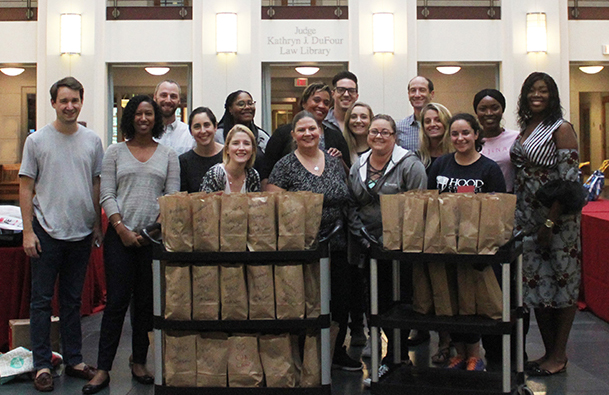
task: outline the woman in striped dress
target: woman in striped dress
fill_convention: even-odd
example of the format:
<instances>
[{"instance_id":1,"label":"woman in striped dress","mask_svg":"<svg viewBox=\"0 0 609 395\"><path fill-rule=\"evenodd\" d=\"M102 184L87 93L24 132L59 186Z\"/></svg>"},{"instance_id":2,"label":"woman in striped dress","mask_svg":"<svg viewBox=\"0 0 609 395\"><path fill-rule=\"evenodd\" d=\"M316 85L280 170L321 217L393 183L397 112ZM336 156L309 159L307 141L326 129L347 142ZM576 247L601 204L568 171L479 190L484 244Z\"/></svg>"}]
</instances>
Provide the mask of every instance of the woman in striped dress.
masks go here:
<instances>
[{"instance_id":1,"label":"woman in striped dress","mask_svg":"<svg viewBox=\"0 0 609 395\"><path fill-rule=\"evenodd\" d=\"M519 100L518 116L521 132L511 149L511 158L516 167L515 192L518 198L515 217L517 230L522 230L527 234L523 243L523 280L525 305L534 309L545 348L545 355L528 364L529 375L546 376L565 372L567 365L566 346L575 313L581 276L580 255L580 212L568 213L558 195L547 208L534 195L549 182L555 180L566 181L560 184L567 186L569 181L578 181L578 162L577 137L571 124L564 120L556 83L550 76L544 73L536 72L528 76L523 84Z\"/></svg>"}]
</instances>

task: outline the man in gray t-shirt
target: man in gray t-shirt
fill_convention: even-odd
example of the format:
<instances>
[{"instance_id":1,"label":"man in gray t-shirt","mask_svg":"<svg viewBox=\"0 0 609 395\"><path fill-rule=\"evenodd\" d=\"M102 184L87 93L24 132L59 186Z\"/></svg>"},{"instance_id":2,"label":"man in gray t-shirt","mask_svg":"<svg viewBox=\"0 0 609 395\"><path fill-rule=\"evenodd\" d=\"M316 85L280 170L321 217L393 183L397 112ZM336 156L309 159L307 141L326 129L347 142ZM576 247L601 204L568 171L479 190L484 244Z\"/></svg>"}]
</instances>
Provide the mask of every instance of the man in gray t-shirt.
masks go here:
<instances>
[{"instance_id":1,"label":"man in gray t-shirt","mask_svg":"<svg viewBox=\"0 0 609 395\"><path fill-rule=\"evenodd\" d=\"M52 391L50 332L51 304L57 277L59 277L60 324L63 355L67 375L90 380L95 373L95 369L84 363L81 353L82 339L80 321L81 295L92 244L99 246L102 239L99 198L101 165L103 157L103 148L100 138L91 130L79 125L77 121L82 105L84 89L74 77L66 77L51 86L51 104L56 112L56 120L29 136L25 143L20 173L20 204L23 220L23 246L26 253L31 259L31 276L30 335L36 375L34 386L38 391Z\"/></svg>"}]
</instances>

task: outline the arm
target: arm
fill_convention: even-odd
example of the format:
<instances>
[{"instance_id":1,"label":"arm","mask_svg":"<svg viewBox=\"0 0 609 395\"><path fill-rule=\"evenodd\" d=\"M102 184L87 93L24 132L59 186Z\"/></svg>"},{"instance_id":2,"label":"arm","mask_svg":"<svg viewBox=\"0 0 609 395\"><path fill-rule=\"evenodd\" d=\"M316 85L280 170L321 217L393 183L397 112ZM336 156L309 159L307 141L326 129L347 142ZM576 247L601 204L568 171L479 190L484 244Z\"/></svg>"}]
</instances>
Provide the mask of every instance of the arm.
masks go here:
<instances>
[{"instance_id":1,"label":"arm","mask_svg":"<svg viewBox=\"0 0 609 395\"><path fill-rule=\"evenodd\" d=\"M286 190L277 186L273 184L268 184L267 182L266 187L266 192L285 192Z\"/></svg>"},{"instance_id":2,"label":"arm","mask_svg":"<svg viewBox=\"0 0 609 395\"><path fill-rule=\"evenodd\" d=\"M403 183L406 187L405 191L416 189L426 189L428 186L428 180L424 165L419 161L421 160L415 159L412 163L408 170L403 172Z\"/></svg>"},{"instance_id":3,"label":"arm","mask_svg":"<svg viewBox=\"0 0 609 395\"><path fill-rule=\"evenodd\" d=\"M180 191L187 191L188 189L188 177L187 166L187 162L183 156L184 154L179 157L180 173Z\"/></svg>"},{"instance_id":4,"label":"arm","mask_svg":"<svg viewBox=\"0 0 609 395\"><path fill-rule=\"evenodd\" d=\"M260 177L262 180L263 187L267 183L269 175L272 171L274 166L282 157L287 144L291 144L291 137L290 133L291 129L290 125L285 125L278 128L268 141L265 149L264 164L263 169L260 173Z\"/></svg>"},{"instance_id":5,"label":"arm","mask_svg":"<svg viewBox=\"0 0 609 395\"><path fill-rule=\"evenodd\" d=\"M221 186L219 171L221 171L218 165L214 165L204 176L202 180L201 187L200 191L203 191L209 193L220 191L224 191L225 187L225 183Z\"/></svg>"},{"instance_id":6,"label":"arm","mask_svg":"<svg viewBox=\"0 0 609 395\"><path fill-rule=\"evenodd\" d=\"M27 176L20 176L19 202L21 210L23 223L23 245L25 253L31 258L38 258L40 253L42 252L39 240L33 230L32 222L33 220L33 200L35 180Z\"/></svg>"},{"instance_id":7,"label":"arm","mask_svg":"<svg viewBox=\"0 0 609 395\"><path fill-rule=\"evenodd\" d=\"M93 237L92 242L94 247L100 247L102 243L103 239L103 235L101 223L101 215L100 192L100 176L95 176L93 179L93 196L92 196L95 213L95 221L93 231Z\"/></svg>"},{"instance_id":8,"label":"arm","mask_svg":"<svg viewBox=\"0 0 609 395\"><path fill-rule=\"evenodd\" d=\"M174 150L169 150L168 159L168 166L167 177L165 181L164 194L171 194L180 190L180 166L177 154Z\"/></svg>"}]
</instances>

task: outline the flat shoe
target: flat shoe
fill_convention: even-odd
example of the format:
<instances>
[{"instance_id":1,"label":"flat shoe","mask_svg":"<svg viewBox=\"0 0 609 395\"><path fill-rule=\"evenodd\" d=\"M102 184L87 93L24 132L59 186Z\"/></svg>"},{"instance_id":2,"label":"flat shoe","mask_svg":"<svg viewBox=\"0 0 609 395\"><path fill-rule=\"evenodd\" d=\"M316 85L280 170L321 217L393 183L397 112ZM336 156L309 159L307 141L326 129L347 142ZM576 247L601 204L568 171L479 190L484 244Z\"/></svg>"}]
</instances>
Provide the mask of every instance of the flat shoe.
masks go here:
<instances>
[{"instance_id":1,"label":"flat shoe","mask_svg":"<svg viewBox=\"0 0 609 395\"><path fill-rule=\"evenodd\" d=\"M52 374L45 372L40 374L36 377L34 381L34 385L35 389L41 392L48 392L53 391L54 387Z\"/></svg>"},{"instance_id":2,"label":"flat shoe","mask_svg":"<svg viewBox=\"0 0 609 395\"><path fill-rule=\"evenodd\" d=\"M552 372L546 369L542 369L538 366L532 368L527 372L529 376L541 377L545 377L554 375L559 374L566 373L567 363L569 362L565 362L565 363L561 369L555 372Z\"/></svg>"},{"instance_id":3,"label":"flat shoe","mask_svg":"<svg viewBox=\"0 0 609 395\"><path fill-rule=\"evenodd\" d=\"M66 375L77 378L86 379L84 380L90 381L95 375L97 369L91 366L85 364L85 366L82 370L76 369L72 366L66 366L65 371Z\"/></svg>"},{"instance_id":4,"label":"flat shoe","mask_svg":"<svg viewBox=\"0 0 609 395\"><path fill-rule=\"evenodd\" d=\"M86 384L82 389L82 393L87 395L90 394L95 394L107 387L108 387L110 380L110 376L108 375L106 379L101 383L98 385Z\"/></svg>"},{"instance_id":5,"label":"flat shoe","mask_svg":"<svg viewBox=\"0 0 609 395\"><path fill-rule=\"evenodd\" d=\"M150 375L145 374L147 375L140 376L136 375L132 370L131 372L134 379L141 384L146 385L150 385L154 383L154 377Z\"/></svg>"}]
</instances>

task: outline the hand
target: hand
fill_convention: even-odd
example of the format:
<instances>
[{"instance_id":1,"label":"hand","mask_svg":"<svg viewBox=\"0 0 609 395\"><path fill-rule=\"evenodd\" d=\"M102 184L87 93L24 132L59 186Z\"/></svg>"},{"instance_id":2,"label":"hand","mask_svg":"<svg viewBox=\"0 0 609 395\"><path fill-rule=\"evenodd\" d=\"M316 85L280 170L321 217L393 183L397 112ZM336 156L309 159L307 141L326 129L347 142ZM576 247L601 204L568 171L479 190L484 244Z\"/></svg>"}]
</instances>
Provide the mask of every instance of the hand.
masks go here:
<instances>
[{"instance_id":1,"label":"hand","mask_svg":"<svg viewBox=\"0 0 609 395\"><path fill-rule=\"evenodd\" d=\"M336 148L329 148L327 151L329 155L330 155L333 157L342 158L342 154L341 151Z\"/></svg>"},{"instance_id":2,"label":"hand","mask_svg":"<svg viewBox=\"0 0 609 395\"><path fill-rule=\"evenodd\" d=\"M93 230L92 245L93 247L97 248L101 247L103 239L102 228L101 230L101 225L95 225Z\"/></svg>"},{"instance_id":3,"label":"hand","mask_svg":"<svg viewBox=\"0 0 609 395\"><path fill-rule=\"evenodd\" d=\"M537 241L540 247L545 248L549 248L551 244L552 234L552 229L547 227L543 224L539 229L537 233Z\"/></svg>"},{"instance_id":4,"label":"hand","mask_svg":"<svg viewBox=\"0 0 609 395\"><path fill-rule=\"evenodd\" d=\"M122 242L125 247L140 247L140 242L139 244L138 237L142 238L135 232L131 231L126 228L123 227L124 230L120 231L118 234Z\"/></svg>"},{"instance_id":5,"label":"hand","mask_svg":"<svg viewBox=\"0 0 609 395\"><path fill-rule=\"evenodd\" d=\"M23 235L23 244L24 250L27 256L31 258L39 258L39 255L42 251L40 242L35 233L32 231L25 232L24 230Z\"/></svg>"},{"instance_id":6,"label":"hand","mask_svg":"<svg viewBox=\"0 0 609 395\"><path fill-rule=\"evenodd\" d=\"M361 248L366 251L370 249L371 244L370 243L366 238L362 237L360 238L359 239L359 243Z\"/></svg>"},{"instance_id":7,"label":"hand","mask_svg":"<svg viewBox=\"0 0 609 395\"><path fill-rule=\"evenodd\" d=\"M144 237L140 234L137 235L137 240L140 246L145 246L150 244L150 241Z\"/></svg>"}]
</instances>

